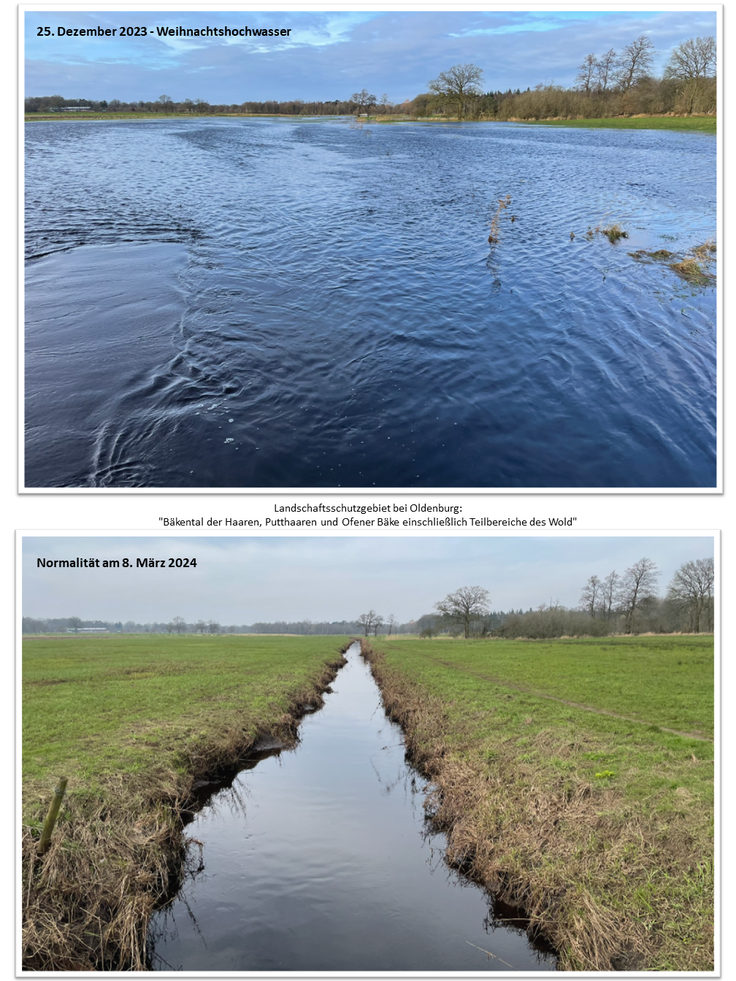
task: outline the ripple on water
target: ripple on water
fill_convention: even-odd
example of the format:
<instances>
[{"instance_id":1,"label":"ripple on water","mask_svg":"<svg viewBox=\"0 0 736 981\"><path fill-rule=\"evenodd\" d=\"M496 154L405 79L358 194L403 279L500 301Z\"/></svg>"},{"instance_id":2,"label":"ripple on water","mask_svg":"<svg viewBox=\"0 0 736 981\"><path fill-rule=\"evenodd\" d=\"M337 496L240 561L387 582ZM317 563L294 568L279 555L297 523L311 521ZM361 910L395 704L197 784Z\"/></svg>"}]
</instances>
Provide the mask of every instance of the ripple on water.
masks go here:
<instances>
[{"instance_id":1,"label":"ripple on water","mask_svg":"<svg viewBox=\"0 0 736 981\"><path fill-rule=\"evenodd\" d=\"M27 138L29 191L42 180L52 193L28 196L27 251L33 257L27 272L27 486L270 487L707 487L715 484L715 291L689 289L666 266L636 263L627 252L657 244L681 252L715 234L715 140L700 134L531 128L497 124L444 127L400 125L353 130L338 120L304 124L258 120L184 120L156 124L34 124ZM616 246L586 230L616 220L631 232ZM494 248L486 242L499 196L511 194Z\"/></svg>"}]
</instances>

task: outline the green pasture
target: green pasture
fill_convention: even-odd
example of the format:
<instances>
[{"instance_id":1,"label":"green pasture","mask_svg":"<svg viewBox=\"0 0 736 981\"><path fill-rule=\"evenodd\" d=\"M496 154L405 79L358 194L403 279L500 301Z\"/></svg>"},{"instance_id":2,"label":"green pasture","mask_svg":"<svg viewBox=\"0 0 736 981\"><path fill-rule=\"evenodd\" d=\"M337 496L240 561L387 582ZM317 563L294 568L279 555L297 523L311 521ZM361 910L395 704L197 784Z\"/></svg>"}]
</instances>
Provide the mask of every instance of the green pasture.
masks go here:
<instances>
[{"instance_id":1,"label":"green pasture","mask_svg":"<svg viewBox=\"0 0 736 981\"><path fill-rule=\"evenodd\" d=\"M701 132L715 135L717 130L717 116L693 116L671 117L666 116L658 117L651 117L613 117L563 120L518 120L526 125L540 125L579 128L634 129L675 130L689 132Z\"/></svg>"},{"instance_id":2,"label":"green pasture","mask_svg":"<svg viewBox=\"0 0 736 981\"><path fill-rule=\"evenodd\" d=\"M386 646L387 663L443 703L448 723L447 738L451 746L466 755L494 753L496 745L512 743L522 763L533 763L548 772L617 787L623 795L653 803L649 795L657 791L657 808L675 807L680 786L710 808L713 799L714 649L713 636L686 636L580 639L537 641L509 640L428 640L398 641Z\"/></svg>"},{"instance_id":3,"label":"green pasture","mask_svg":"<svg viewBox=\"0 0 736 981\"><path fill-rule=\"evenodd\" d=\"M227 727L236 727L249 736L281 719L298 693L307 690L323 673L326 664L334 662L344 639L302 637L134 635L96 637L65 635L24 639L22 678L23 782L29 801L35 797L34 791L48 795L58 775L69 776L69 791L83 787L93 790L104 778L168 768L182 773L191 754Z\"/></svg>"},{"instance_id":4,"label":"green pasture","mask_svg":"<svg viewBox=\"0 0 736 981\"><path fill-rule=\"evenodd\" d=\"M571 896L588 896L578 909L570 902L568 936L575 937L575 916L584 917L587 902L606 921L632 925L632 942L649 970L708 970L713 963L714 697L714 637L693 635L547 640L399 640L381 645L392 682L409 688L418 702L439 707L443 766L466 767L479 789L475 827L493 827L499 865L510 877L531 881L538 897L563 890ZM438 726L423 728L420 720L417 738L436 753ZM547 839L543 815L557 813L553 835Z\"/></svg>"}]
</instances>

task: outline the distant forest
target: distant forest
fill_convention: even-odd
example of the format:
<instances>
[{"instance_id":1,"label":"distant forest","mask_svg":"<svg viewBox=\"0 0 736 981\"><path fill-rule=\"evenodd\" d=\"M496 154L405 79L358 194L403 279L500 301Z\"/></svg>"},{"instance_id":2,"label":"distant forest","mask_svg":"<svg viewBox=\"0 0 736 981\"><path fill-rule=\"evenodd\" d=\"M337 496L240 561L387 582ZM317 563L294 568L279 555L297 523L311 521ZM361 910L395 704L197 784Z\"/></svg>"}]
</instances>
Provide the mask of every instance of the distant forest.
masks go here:
<instances>
[{"instance_id":1,"label":"distant forest","mask_svg":"<svg viewBox=\"0 0 736 981\"><path fill-rule=\"evenodd\" d=\"M674 50L660 78L653 74L654 45L644 34L620 52L590 53L579 67L574 86L566 88L549 81L524 90L484 91L483 71L475 65L456 65L428 83L429 91L396 105L384 95L379 98L365 89L346 98L329 101L279 100L250 101L228 104L211 104L201 99L186 99L178 103L166 94L153 101L69 99L59 95L28 97L25 101L25 113L123 112L189 115L388 116L419 118L437 117L502 121L565 118L597 118L614 116L715 114L716 110L716 43L713 37L688 39Z\"/></svg>"}]
</instances>

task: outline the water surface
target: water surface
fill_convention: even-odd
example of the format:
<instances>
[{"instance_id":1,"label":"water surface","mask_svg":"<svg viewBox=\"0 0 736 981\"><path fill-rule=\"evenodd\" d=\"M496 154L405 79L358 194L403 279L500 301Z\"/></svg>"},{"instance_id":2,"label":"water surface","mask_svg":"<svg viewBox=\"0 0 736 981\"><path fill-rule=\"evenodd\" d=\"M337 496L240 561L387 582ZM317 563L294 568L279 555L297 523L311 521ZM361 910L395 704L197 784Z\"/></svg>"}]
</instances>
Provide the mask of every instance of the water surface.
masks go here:
<instances>
[{"instance_id":1,"label":"water surface","mask_svg":"<svg viewBox=\"0 0 736 981\"><path fill-rule=\"evenodd\" d=\"M656 247L680 254L716 235L716 140L710 135L658 131L573 130L501 124L351 126L346 120L185 119L146 123L73 121L27 124L26 159L26 485L32 487L374 487L501 488L712 487L716 480L716 290L689 287L663 264L637 262L627 253ZM616 245L586 230L616 222L630 235ZM498 199L508 194L512 202L501 215L497 245L487 242Z\"/></svg>"},{"instance_id":2,"label":"water surface","mask_svg":"<svg viewBox=\"0 0 736 981\"><path fill-rule=\"evenodd\" d=\"M430 834L424 820L425 781L405 762L401 730L385 717L377 688L354 646L325 699L325 708L302 722L298 749L265 759L236 777L231 789L220 792L186 830L203 844L204 869L186 883L174 905L159 914L151 930L153 969L195 971L464 971L555 970L555 958L532 948L524 932L495 922L492 902L485 892L448 869L443 860L444 836Z\"/></svg>"}]
</instances>

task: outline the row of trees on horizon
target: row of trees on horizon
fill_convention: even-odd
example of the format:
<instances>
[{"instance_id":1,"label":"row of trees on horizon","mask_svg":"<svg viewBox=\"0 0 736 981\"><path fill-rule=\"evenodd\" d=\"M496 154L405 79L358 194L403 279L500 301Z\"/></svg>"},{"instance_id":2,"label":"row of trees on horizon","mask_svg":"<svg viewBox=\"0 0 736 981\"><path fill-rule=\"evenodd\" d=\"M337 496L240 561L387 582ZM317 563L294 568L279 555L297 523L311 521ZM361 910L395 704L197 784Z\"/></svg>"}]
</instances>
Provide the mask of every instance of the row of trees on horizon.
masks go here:
<instances>
[{"instance_id":1,"label":"row of trees on horizon","mask_svg":"<svg viewBox=\"0 0 736 981\"><path fill-rule=\"evenodd\" d=\"M675 573L663 598L657 594L659 571L652 559L642 558L620 574L614 570L604 577L591 575L582 589L579 606L568 608L554 601L526 610L490 611L490 593L481 586L463 586L436 603L434 612L402 624L391 614L385 618L372 609L352 620L326 622L300 621L282 621L223 626L213 620L188 623L180 615L169 621L142 624L130 621L83 620L79 617L55 618L23 617L23 633L106 631L117 633L195 634L223 634L370 635L415 634L428 638L440 635L475 637L527 638L538 639L565 636L607 636L617 634L659 633L711 633L714 628L714 559L708 558L685 562Z\"/></svg>"},{"instance_id":2,"label":"row of trees on horizon","mask_svg":"<svg viewBox=\"0 0 736 981\"><path fill-rule=\"evenodd\" d=\"M520 120L558 118L592 118L646 114L712 114L716 112L716 43L713 37L688 39L674 49L660 78L653 73L655 47L645 33L619 52L588 53L578 70L574 86L566 88L549 81L523 90L484 91L483 70L474 64L455 65L428 83L428 91L400 104L391 103L386 94L379 98L365 89L346 98L329 101L285 100L246 101L236 104L211 104L202 99L175 101L168 94L151 101L68 99L59 95L30 97L25 100L25 112L30 113L83 109L98 111L223 115L231 114L306 115L408 115L416 118L439 117L466 119Z\"/></svg>"}]
</instances>

